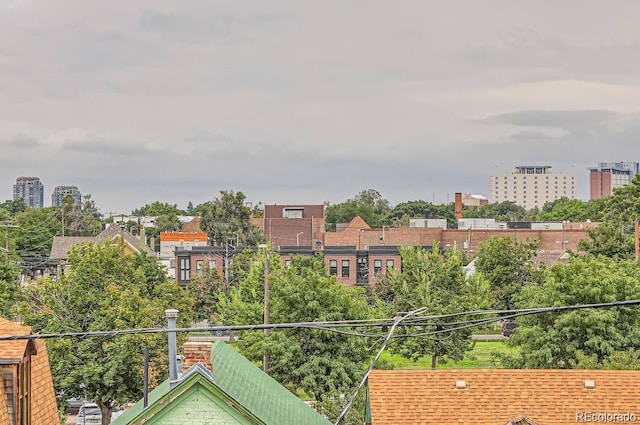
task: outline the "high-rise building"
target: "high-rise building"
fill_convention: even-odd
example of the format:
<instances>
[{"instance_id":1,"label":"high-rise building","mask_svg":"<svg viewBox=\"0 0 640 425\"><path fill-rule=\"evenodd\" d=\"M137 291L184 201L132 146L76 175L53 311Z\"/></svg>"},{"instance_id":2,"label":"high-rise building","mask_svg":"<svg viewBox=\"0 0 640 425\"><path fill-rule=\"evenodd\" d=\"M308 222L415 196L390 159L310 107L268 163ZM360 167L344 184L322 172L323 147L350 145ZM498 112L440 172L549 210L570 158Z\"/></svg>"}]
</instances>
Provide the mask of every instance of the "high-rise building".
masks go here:
<instances>
[{"instance_id":1,"label":"high-rise building","mask_svg":"<svg viewBox=\"0 0 640 425\"><path fill-rule=\"evenodd\" d=\"M510 201L527 209L542 208L546 202L555 200L565 197L571 199L576 199L576 176L565 174L553 174L550 166L517 166L511 174L495 175L491 177L490 194L491 203Z\"/></svg>"},{"instance_id":2,"label":"high-rise building","mask_svg":"<svg viewBox=\"0 0 640 425\"><path fill-rule=\"evenodd\" d=\"M37 209L44 207L44 187L40 181L40 179L36 177L17 177L16 183L13 187L13 200L23 199L26 206Z\"/></svg>"},{"instance_id":3,"label":"high-rise building","mask_svg":"<svg viewBox=\"0 0 640 425\"><path fill-rule=\"evenodd\" d=\"M74 199L75 204L80 205L82 201L82 197L80 192L76 186L56 186L52 194L52 207L58 207L62 205L62 202L65 196L69 195Z\"/></svg>"},{"instance_id":4,"label":"high-rise building","mask_svg":"<svg viewBox=\"0 0 640 425\"><path fill-rule=\"evenodd\" d=\"M640 163L636 162L599 162L597 167L593 167L589 168L590 172L590 200L595 200L612 195L614 189L630 184L636 174L640 174Z\"/></svg>"}]
</instances>

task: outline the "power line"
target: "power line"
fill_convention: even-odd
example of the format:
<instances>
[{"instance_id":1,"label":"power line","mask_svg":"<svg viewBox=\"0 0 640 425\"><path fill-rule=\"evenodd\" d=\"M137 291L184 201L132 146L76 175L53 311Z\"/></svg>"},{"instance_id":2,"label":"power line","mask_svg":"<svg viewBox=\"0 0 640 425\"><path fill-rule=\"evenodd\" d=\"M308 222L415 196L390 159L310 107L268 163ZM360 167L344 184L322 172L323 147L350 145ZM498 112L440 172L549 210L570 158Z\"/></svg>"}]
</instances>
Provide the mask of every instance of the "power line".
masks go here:
<instances>
[{"instance_id":1,"label":"power line","mask_svg":"<svg viewBox=\"0 0 640 425\"><path fill-rule=\"evenodd\" d=\"M403 322L413 318L411 325L437 325L433 320L464 315L471 316L494 314L498 312L505 315L481 319L470 320L453 323L462 325L452 328L446 328L414 335L418 336L428 336L451 332L507 319L536 314L561 312L575 310L632 306L640 305L640 299L603 303L510 310L482 310L463 312L442 315L418 316L426 309L422 308L413 311L410 317L403 311L405 318L398 323L398 317L394 318L308 322L244 325L180 328L170 331L182 333L198 332L219 330L226 331L241 331L291 329L311 329L327 331L337 331L333 328L349 328L366 326L380 328L384 326L404 326ZM123 335L166 333L171 330L165 328L143 328L139 329L48 334L0 336L0 341L7 340L17 340L67 338L111 337ZM366 337L378 337L382 335L362 333L358 335ZM441 323L446 326L452 323ZM416 323L417 318L422 320ZM403 337L398 335L394 337Z\"/></svg>"}]
</instances>

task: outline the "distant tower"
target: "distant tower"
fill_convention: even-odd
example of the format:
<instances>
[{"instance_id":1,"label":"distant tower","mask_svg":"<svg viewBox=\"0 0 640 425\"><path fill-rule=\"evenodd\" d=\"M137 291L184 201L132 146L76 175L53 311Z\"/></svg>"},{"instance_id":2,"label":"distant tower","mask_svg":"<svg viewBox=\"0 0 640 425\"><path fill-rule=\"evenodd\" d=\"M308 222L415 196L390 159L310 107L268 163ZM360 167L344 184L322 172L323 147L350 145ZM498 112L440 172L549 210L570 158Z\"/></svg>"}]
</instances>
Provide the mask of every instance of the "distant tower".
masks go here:
<instances>
[{"instance_id":1,"label":"distant tower","mask_svg":"<svg viewBox=\"0 0 640 425\"><path fill-rule=\"evenodd\" d=\"M23 199L26 206L36 209L44 208L44 187L40 181L40 179L36 177L17 177L16 183L13 187L13 200Z\"/></svg>"},{"instance_id":2,"label":"distant tower","mask_svg":"<svg viewBox=\"0 0 640 425\"><path fill-rule=\"evenodd\" d=\"M52 207L60 207L65 196L69 195L73 198L76 205L81 205L82 197L80 192L76 186L56 186L52 194Z\"/></svg>"},{"instance_id":3,"label":"distant tower","mask_svg":"<svg viewBox=\"0 0 640 425\"><path fill-rule=\"evenodd\" d=\"M545 203L564 197L571 199L576 199L576 176L568 174L552 174L550 166L541 166L517 166L511 174L495 175L491 177L491 203L510 201L529 210L533 208L541 209Z\"/></svg>"},{"instance_id":4,"label":"distant tower","mask_svg":"<svg viewBox=\"0 0 640 425\"><path fill-rule=\"evenodd\" d=\"M640 164L637 162L600 162L597 167L593 167L589 168L590 172L590 200L595 200L612 195L614 189L630 184L636 174L640 174Z\"/></svg>"}]
</instances>

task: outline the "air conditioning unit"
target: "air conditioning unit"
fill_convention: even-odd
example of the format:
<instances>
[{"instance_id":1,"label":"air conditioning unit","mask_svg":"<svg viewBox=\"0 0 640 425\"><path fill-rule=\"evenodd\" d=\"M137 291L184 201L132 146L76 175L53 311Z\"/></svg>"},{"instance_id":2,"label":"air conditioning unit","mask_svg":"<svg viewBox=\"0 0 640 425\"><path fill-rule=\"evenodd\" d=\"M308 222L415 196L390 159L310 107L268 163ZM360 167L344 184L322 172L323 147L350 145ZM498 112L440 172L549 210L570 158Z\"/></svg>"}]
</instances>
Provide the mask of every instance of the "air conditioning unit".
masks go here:
<instances>
[{"instance_id":1,"label":"air conditioning unit","mask_svg":"<svg viewBox=\"0 0 640 425\"><path fill-rule=\"evenodd\" d=\"M322 250L323 248L323 244L321 240L315 239L313 241L313 249L318 250Z\"/></svg>"}]
</instances>

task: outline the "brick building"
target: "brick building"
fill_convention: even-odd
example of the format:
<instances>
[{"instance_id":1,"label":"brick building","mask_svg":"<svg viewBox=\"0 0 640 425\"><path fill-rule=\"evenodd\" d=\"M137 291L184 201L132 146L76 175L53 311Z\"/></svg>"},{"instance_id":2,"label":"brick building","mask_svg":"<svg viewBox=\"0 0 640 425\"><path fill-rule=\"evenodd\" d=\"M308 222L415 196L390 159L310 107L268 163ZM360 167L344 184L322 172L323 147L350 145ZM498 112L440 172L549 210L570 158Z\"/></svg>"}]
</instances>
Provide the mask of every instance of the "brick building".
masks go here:
<instances>
[{"instance_id":1,"label":"brick building","mask_svg":"<svg viewBox=\"0 0 640 425\"><path fill-rule=\"evenodd\" d=\"M272 250L279 252L281 259L285 264L294 256L309 256L322 253L328 274L336 276L337 280L349 287L373 284L391 268L401 268L400 246L419 246L429 250L437 243L441 249L461 249L472 257L480 245L492 237L509 237L522 242L534 240L539 242L539 255L545 258L539 262L552 263L560 260L567 250L578 251L578 242L588 238L587 230L599 223L548 223L505 223L503 228L485 228L445 229L441 227L427 227L371 228L361 217L356 217L345 226L339 226L339 231L325 232L319 227L321 222L324 229L324 217L317 217L309 210L306 217L304 207L279 206L270 211L262 222L268 229L267 240L276 241L269 245ZM215 268L223 277L228 269L229 261L241 248L231 250L227 247L194 247L190 250L176 250L176 278L181 285L187 285L192 276L203 274L206 267ZM304 228L313 236L313 240L300 239ZM297 243L293 244L275 243L292 240ZM286 216L294 209L296 216Z\"/></svg>"}]
</instances>

